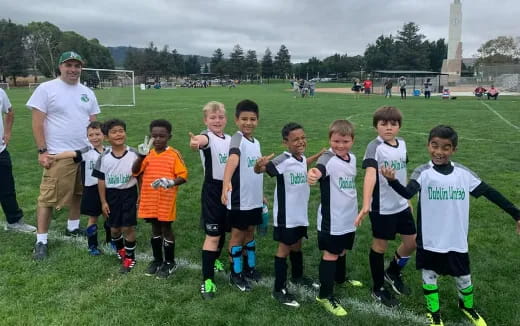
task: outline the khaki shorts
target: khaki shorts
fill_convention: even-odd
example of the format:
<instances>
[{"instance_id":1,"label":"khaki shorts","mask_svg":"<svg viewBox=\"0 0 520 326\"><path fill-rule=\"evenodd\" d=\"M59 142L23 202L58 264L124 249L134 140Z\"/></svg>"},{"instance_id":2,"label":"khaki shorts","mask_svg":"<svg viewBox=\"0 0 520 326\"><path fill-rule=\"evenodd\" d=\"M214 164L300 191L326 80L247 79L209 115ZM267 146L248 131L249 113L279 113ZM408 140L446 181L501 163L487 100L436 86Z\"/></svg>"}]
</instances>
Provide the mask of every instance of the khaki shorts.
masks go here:
<instances>
[{"instance_id":1,"label":"khaki shorts","mask_svg":"<svg viewBox=\"0 0 520 326\"><path fill-rule=\"evenodd\" d=\"M38 199L38 207L53 207L57 209L70 206L71 201L74 195L82 196L82 188L80 168L79 164L70 159L64 159L53 162L51 168L43 170L43 174L40 186L40 193Z\"/></svg>"}]
</instances>

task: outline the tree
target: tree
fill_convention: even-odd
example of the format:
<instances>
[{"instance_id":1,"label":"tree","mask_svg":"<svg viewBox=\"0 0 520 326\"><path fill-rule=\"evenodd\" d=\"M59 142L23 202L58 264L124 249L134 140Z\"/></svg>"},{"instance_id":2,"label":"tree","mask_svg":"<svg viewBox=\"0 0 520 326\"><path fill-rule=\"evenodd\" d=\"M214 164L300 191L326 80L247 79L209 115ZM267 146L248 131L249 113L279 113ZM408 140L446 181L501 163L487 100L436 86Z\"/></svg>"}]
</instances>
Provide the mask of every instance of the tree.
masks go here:
<instances>
[{"instance_id":1,"label":"tree","mask_svg":"<svg viewBox=\"0 0 520 326\"><path fill-rule=\"evenodd\" d=\"M369 44L367 48L364 53L366 65L366 70L369 71L389 69L391 68L391 62L396 60L394 59L396 48L392 35L387 36L381 35L376 39L375 44Z\"/></svg>"},{"instance_id":2,"label":"tree","mask_svg":"<svg viewBox=\"0 0 520 326\"><path fill-rule=\"evenodd\" d=\"M428 49L429 54L430 66L430 71L440 71L442 67L442 62L447 56L447 45L442 37L441 39L431 42L425 41L425 44Z\"/></svg>"},{"instance_id":3,"label":"tree","mask_svg":"<svg viewBox=\"0 0 520 326\"><path fill-rule=\"evenodd\" d=\"M282 77L286 79L288 78L291 72L292 68L290 60L290 56L289 51L286 46L282 44L277 54L274 59L274 73L280 77Z\"/></svg>"},{"instance_id":4,"label":"tree","mask_svg":"<svg viewBox=\"0 0 520 326\"><path fill-rule=\"evenodd\" d=\"M35 70L39 70L46 77L57 77L57 63L60 52L59 44L60 45L61 32L58 27L48 22L30 22L27 27L28 33L25 42L26 47L30 56L31 65Z\"/></svg>"},{"instance_id":5,"label":"tree","mask_svg":"<svg viewBox=\"0 0 520 326\"><path fill-rule=\"evenodd\" d=\"M272 77L274 71L272 56L271 52L269 48L267 48L264 53L264 55L261 62L261 67L262 75L264 78L268 78Z\"/></svg>"},{"instance_id":6,"label":"tree","mask_svg":"<svg viewBox=\"0 0 520 326\"><path fill-rule=\"evenodd\" d=\"M253 79L254 76L258 74L259 66L257 59L256 51L252 50L248 50L245 59L244 65L246 74L248 79Z\"/></svg>"},{"instance_id":7,"label":"tree","mask_svg":"<svg viewBox=\"0 0 520 326\"><path fill-rule=\"evenodd\" d=\"M241 79L244 72L244 54L243 50L240 46L239 44L238 44L234 46L233 51L230 55L229 63L230 73L233 78L236 78Z\"/></svg>"},{"instance_id":8,"label":"tree","mask_svg":"<svg viewBox=\"0 0 520 326\"><path fill-rule=\"evenodd\" d=\"M210 71L222 77L225 73L226 66L225 63L224 54L220 48L217 48L214 52L210 62Z\"/></svg>"},{"instance_id":9,"label":"tree","mask_svg":"<svg viewBox=\"0 0 520 326\"><path fill-rule=\"evenodd\" d=\"M430 65L428 54L428 50L422 40L426 37L422 34L419 34L420 27L412 22L411 22L404 25L401 31L398 32L395 43L395 54L393 57L392 63L393 69L412 70L424 70L429 69Z\"/></svg>"},{"instance_id":10,"label":"tree","mask_svg":"<svg viewBox=\"0 0 520 326\"><path fill-rule=\"evenodd\" d=\"M24 56L24 45L23 41L26 33L24 26L13 23L9 20L1 20L0 21L0 79L5 82L7 76L11 76L16 87L16 76L23 76L27 75L27 62Z\"/></svg>"},{"instance_id":11,"label":"tree","mask_svg":"<svg viewBox=\"0 0 520 326\"><path fill-rule=\"evenodd\" d=\"M490 64L505 63L516 63L520 62L520 41L516 40L510 36L500 36L495 39L490 40L481 45L481 46L478 50L478 63Z\"/></svg>"},{"instance_id":12,"label":"tree","mask_svg":"<svg viewBox=\"0 0 520 326\"><path fill-rule=\"evenodd\" d=\"M186 74L198 74L201 72L201 68L200 64L198 60L198 56L196 55L188 55L185 59L185 70Z\"/></svg>"},{"instance_id":13,"label":"tree","mask_svg":"<svg viewBox=\"0 0 520 326\"><path fill-rule=\"evenodd\" d=\"M176 49L173 49L171 53L175 68L174 72L174 75L179 76L185 75L185 63L182 55L178 53Z\"/></svg>"}]
</instances>

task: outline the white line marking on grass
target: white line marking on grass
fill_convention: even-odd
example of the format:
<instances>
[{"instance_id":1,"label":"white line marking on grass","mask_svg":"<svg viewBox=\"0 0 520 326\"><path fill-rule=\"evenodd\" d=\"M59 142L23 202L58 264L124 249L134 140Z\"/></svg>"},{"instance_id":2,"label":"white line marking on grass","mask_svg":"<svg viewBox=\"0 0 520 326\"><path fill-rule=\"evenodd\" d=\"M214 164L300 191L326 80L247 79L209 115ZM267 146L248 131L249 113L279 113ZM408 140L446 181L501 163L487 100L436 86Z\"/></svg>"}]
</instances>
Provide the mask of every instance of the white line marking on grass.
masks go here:
<instances>
[{"instance_id":1,"label":"white line marking on grass","mask_svg":"<svg viewBox=\"0 0 520 326\"><path fill-rule=\"evenodd\" d=\"M484 102L480 102L485 106L492 112L496 115L507 124L516 129L520 131L520 127L515 125L508 120L506 119L491 107L491 106Z\"/></svg>"},{"instance_id":2,"label":"white line marking on grass","mask_svg":"<svg viewBox=\"0 0 520 326\"><path fill-rule=\"evenodd\" d=\"M504 142L505 141L501 141L490 139L469 138L465 137L459 136L459 139L462 140L470 141L485 142L490 142L499 143L503 144ZM430 134L428 133L421 132L405 131L400 131L400 133L411 134L425 136L427 137ZM520 142L519 141L513 142L509 141L506 143L511 144L520 144Z\"/></svg>"}]
</instances>

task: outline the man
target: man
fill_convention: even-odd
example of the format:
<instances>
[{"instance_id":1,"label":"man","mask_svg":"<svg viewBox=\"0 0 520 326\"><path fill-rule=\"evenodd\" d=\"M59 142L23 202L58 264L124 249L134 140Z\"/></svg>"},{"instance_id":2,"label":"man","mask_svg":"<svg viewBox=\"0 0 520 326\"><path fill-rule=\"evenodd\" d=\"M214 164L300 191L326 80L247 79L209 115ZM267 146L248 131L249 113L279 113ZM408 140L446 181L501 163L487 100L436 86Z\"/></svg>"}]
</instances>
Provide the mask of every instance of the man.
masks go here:
<instances>
[{"instance_id":1,"label":"man","mask_svg":"<svg viewBox=\"0 0 520 326\"><path fill-rule=\"evenodd\" d=\"M0 203L4 212L7 221L6 230L26 232L32 232L37 231L35 227L24 223L23 216L23 212L19 206L16 198L15 185L12 170L12 165L9 152L7 150L7 146L11 137L11 133L14 120L14 113L11 106L10 100L4 90L0 89ZM5 125L4 127L3 116L5 113Z\"/></svg>"},{"instance_id":2,"label":"man","mask_svg":"<svg viewBox=\"0 0 520 326\"><path fill-rule=\"evenodd\" d=\"M79 223L81 194L82 190L79 164L69 160L61 160L53 162L52 155L66 151L73 151L88 146L86 134L86 128L90 121L95 120L97 115L100 111L95 94L88 88L80 83L81 70L84 64L83 58L75 52L67 51L62 54L59 59L59 66L60 76L52 81L43 83L36 89L27 103L28 108L32 110L32 124L33 134L38 150L38 162L44 168L37 205L37 238L33 258L38 261L47 258L48 253L47 242L48 232L53 208L59 210L64 207L69 207L69 218L65 235L74 236L80 235Z\"/></svg>"},{"instance_id":3,"label":"man","mask_svg":"<svg viewBox=\"0 0 520 326\"><path fill-rule=\"evenodd\" d=\"M490 89L487 92L487 99L490 100L490 98L494 98L494 100L496 100L499 94L498 88L497 90L494 86L495 85L491 85Z\"/></svg>"}]
</instances>

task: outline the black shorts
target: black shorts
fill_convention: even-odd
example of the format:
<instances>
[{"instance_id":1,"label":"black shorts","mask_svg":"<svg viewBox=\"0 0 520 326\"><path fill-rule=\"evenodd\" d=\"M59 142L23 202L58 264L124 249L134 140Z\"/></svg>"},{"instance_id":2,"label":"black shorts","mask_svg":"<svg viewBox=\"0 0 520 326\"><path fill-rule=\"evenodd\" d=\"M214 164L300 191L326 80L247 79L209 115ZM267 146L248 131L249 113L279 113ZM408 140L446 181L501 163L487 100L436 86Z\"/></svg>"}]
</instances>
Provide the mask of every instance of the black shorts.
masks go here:
<instances>
[{"instance_id":1,"label":"black shorts","mask_svg":"<svg viewBox=\"0 0 520 326\"><path fill-rule=\"evenodd\" d=\"M421 269L433 270L440 275L449 275L454 277L468 275L470 274L470 268L469 253L460 253L452 251L445 253L438 253L419 248L417 248L416 255L416 268L420 270Z\"/></svg>"},{"instance_id":2,"label":"black shorts","mask_svg":"<svg viewBox=\"0 0 520 326\"><path fill-rule=\"evenodd\" d=\"M121 227L133 226L137 225L137 221L136 217L137 209L136 205L138 197L137 192L137 185L127 189L106 189L106 198L110 209L110 213L107 222L108 226L116 228Z\"/></svg>"},{"instance_id":3,"label":"black shorts","mask_svg":"<svg viewBox=\"0 0 520 326\"><path fill-rule=\"evenodd\" d=\"M364 91L365 94L370 94L371 92L371 88L365 88Z\"/></svg>"},{"instance_id":4,"label":"black shorts","mask_svg":"<svg viewBox=\"0 0 520 326\"><path fill-rule=\"evenodd\" d=\"M332 235L322 232L318 231L318 244L319 250L325 250L333 254L339 255L345 250L352 250L355 238L355 232L347 233L343 235Z\"/></svg>"},{"instance_id":5,"label":"black shorts","mask_svg":"<svg viewBox=\"0 0 520 326\"><path fill-rule=\"evenodd\" d=\"M250 226L254 226L262 224L262 207L261 207L250 210L228 210L228 214L231 227L241 230L246 230Z\"/></svg>"},{"instance_id":6,"label":"black shorts","mask_svg":"<svg viewBox=\"0 0 520 326\"><path fill-rule=\"evenodd\" d=\"M92 186L86 186L83 188L83 192L81 200L80 210L80 214L95 217L97 217L102 214L101 203L97 184Z\"/></svg>"},{"instance_id":7,"label":"black shorts","mask_svg":"<svg viewBox=\"0 0 520 326\"><path fill-rule=\"evenodd\" d=\"M372 226L372 233L374 238L388 240L394 240L397 233L404 235L411 235L416 234L416 227L410 207L409 207L404 210L395 214L384 215L377 213L370 212L369 214Z\"/></svg>"},{"instance_id":8,"label":"black shorts","mask_svg":"<svg viewBox=\"0 0 520 326\"><path fill-rule=\"evenodd\" d=\"M299 226L294 228L278 227L273 227L273 238L275 241L280 242L288 246L290 246L296 243L303 238L308 238L307 233L307 226Z\"/></svg>"},{"instance_id":9,"label":"black shorts","mask_svg":"<svg viewBox=\"0 0 520 326\"><path fill-rule=\"evenodd\" d=\"M202 188L201 199L201 226L207 235L212 236L219 236L229 231L229 224L227 220L227 207L221 203L222 182L211 182L205 181Z\"/></svg>"}]
</instances>

